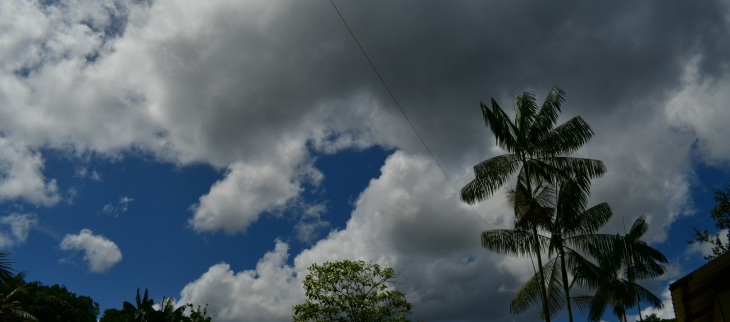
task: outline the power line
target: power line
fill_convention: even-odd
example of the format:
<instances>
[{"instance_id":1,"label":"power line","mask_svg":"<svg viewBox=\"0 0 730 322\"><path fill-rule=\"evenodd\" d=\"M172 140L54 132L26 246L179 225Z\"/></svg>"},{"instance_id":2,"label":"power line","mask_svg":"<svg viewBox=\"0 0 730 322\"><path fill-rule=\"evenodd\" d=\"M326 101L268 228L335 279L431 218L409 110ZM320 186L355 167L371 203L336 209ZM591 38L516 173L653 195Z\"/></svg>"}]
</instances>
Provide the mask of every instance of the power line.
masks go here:
<instances>
[{"instance_id":1,"label":"power line","mask_svg":"<svg viewBox=\"0 0 730 322\"><path fill-rule=\"evenodd\" d=\"M367 54L340 12L332 0L329 1L331 3L351 35L357 44L361 51L387 91L392 99L400 110L410 126L413 130L434 161L459 195L460 191L453 182L436 158L414 126L388 86ZM476 211L470 204L469 206L473 213L490 227L495 228L490 224L480 215Z\"/></svg>"}]
</instances>

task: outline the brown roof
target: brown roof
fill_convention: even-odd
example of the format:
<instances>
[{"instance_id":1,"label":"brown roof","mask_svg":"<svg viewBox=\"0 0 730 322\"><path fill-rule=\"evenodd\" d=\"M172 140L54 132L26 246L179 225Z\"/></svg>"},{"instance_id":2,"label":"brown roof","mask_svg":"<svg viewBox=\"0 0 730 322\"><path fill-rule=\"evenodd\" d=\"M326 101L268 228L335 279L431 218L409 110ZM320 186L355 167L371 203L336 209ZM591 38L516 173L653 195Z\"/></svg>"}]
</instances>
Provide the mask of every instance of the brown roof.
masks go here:
<instances>
[{"instance_id":1,"label":"brown roof","mask_svg":"<svg viewBox=\"0 0 730 322\"><path fill-rule=\"evenodd\" d=\"M722 255L673 283L669 286L671 293L677 322L730 322L730 251Z\"/></svg>"}]
</instances>

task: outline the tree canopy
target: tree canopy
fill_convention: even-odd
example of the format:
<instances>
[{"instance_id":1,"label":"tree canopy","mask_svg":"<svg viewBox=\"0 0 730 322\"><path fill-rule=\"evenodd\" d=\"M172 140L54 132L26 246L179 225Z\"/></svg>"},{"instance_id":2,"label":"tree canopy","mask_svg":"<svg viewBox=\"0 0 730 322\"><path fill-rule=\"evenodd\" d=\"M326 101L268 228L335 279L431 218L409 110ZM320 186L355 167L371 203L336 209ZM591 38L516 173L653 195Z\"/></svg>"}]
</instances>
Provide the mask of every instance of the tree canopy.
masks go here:
<instances>
[{"instance_id":1,"label":"tree canopy","mask_svg":"<svg viewBox=\"0 0 730 322\"><path fill-rule=\"evenodd\" d=\"M363 261L353 261L346 260L335 262L326 262L321 265L313 264L308 269L310 273L303 281L307 302L293 306L294 313L293 321L300 322L328 321L339 322L367 322L371 321L388 322L396 322L409 321L405 316L411 313L412 305L405 300L405 294L397 290L389 288L388 284L397 283L394 279L398 276L392 268L382 268L377 264L367 264Z\"/></svg>"},{"instance_id":2,"label":"tree canopy","mask_svg":"<svg viewBox=\"0 0 730 322\"><path fill-rule=\"evenodd\" d=\"M715 222L715 227L721 231L715 234L710 234L708 230L701 230L695 227L692 234L693 239L687 242L690 244L697 242L701 242L713 244L712 254L704 257L707 261L712 260L730 250L730 242L723 242L721 235L722 230L725 230L726 236L725 240L730 240L730 182L725 191L718 189L714 189L713 193L715 202L717 203L711 211L711 215Z\"/></svg>"}]
</instances>

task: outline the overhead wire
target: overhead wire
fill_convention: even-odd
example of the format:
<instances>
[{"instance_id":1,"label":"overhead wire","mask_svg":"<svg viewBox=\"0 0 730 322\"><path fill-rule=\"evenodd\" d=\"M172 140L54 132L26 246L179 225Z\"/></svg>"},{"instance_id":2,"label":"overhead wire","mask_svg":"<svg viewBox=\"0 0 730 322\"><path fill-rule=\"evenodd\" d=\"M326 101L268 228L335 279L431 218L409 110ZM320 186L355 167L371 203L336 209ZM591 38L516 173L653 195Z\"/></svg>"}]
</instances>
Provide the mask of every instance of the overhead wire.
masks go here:
<instances>
[{"instance_id":1,"label":"overhead wire","mask_svg":"<svg viewBox=\"0 0 730 322\"><path fill-rule=\"evenodd\" d=\"M374 71L385 88L392 99L407 121L410 126L417 136L431 157L458 194L461 193L452 180L438 161L433 153L427 145L399 103L370 58L347 23L342 14L332 0L329 0L352 37L355 41L363 54ZM483 217L476 212L472 205L468 205L475 215L491 228L495 228L489 223Z\"/></svg>"}]
</instances>

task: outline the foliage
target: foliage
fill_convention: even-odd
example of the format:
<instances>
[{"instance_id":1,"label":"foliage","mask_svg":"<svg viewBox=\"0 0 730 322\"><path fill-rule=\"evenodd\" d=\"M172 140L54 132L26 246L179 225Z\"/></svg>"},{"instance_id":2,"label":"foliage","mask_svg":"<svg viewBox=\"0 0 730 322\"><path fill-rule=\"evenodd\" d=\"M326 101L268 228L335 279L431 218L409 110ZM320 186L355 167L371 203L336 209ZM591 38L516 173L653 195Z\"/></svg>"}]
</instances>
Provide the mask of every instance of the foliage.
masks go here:
<instances>
[{"instance_id":1,"label":"foliage","mask_svg":"<svg viewBox=\"0 0 730 322\"><path fill-rule=\"evenodd\" d=\"M714 189L714 199L717 203L711 211L711 215L715 222L715 227L720 230L727 230L727 239L730 240L730 183L725 191L718 189ZM710 243L714 245L712 249L713 254L705 257L704 258L709 261L717 257L730 250L730 243L723 242L719 232L712 237L707 230L700 230L695 227L692 234L693 240L688 241L689 244L700 242Z\"/></svg>"},{"instance_id":2,"label":"foliage","mask_svg":"<svg viewBox=\"0 0 730 322\"><path fill-rule=\"evenodd\" d=\"M596 233L612 216L611 210L606 202L586 209L587 192L572 180L565 180L558 187L548 186L539 196L540 202L550 208L544 208L546 218L551 219L540 223L547 234L539 234L543 252L547 252L549 256L555 256L542 267L546 281L546 302L549 316L553 317L567 305L570 321L572 321L572 308L570 300L570 288L572 284L568 279L569 272L575 277L573 283L577 281L580 286L588 287L592 281L583 277L592 269L590 261L579 253L588 250L609 250L619 241L616 236ZM510 255L525 255L533 248L532 239L529 233L518 228L514 230L495 230L487 231L482 234L482 246L490 250ZM537 272L518 292L510 305L510 313L523 313L535 304L540 293L540 277ZM511 194L510 199L516 209L521 208L519 204L524 199ZM520 227L519 220L516 226Z\"/></svg>"},{"instance_id":3,"label":"foliage","mask_svg":"<svg viewBox=\"0 0 730 322\"><path fill-rule=\"evenodd\" d=\"M597 282L595 286L596 293L590 299L589 321L599 321L607 307L612 308L612 313L618 317L620 321L627 321L627 309L635 306L639 306L642 301L662 309L663 303L659 298L648 290L637 284L635 280L640 279L658 277L664 273L664 268L658 263L667 263L667 259L662 253L640 240L649 228L645 219L642 215L634 223L628 233L609 251L593 251L594 255L598 261L600 266L592 271L594 275L589 278Z\"/></svg>"},{"instance_id":4,"label":"foliage","mask_svg":"<svg viewBox=\"0 0 730 322\"><path fill-rule=\"evenodd\" d=\"M676 322L676 318L672 319L663 319L659 318L655 313L645 317L647 318L642 321L649 322Z\"/></svg>"},{"instance_id":5,"label":"foliage","mask_svg":"<svg viewBox=\"0 0 730 322\"><path fill-rule=\"evenodd\" d=\"M598 177L604 174L606 170L602 162L598 160L568 157L568 156L589 141L593 134L588 124L579 117L575 117L556 127L558 117L565 94L560 88L554 85L541 107L538 107L534 93L527 92L515 97L515 117L513 123L492 97L491 110L482 102L481 109L485 123L495 136L497 145L509 153L504 155L493 157L474 166L475 178L461 189L461 199L470 204L483 200L496 192L513 174L517 173L517 185L511 192L511 198L518 198L523 200L514 204L520 230L527 231L531 230L532 241L522 245L530 248L519 251L523 253L534 253L537 257L540 281L538 283L543 304L542 313L546 320L550 321L542 259L540 251L543 247L538 236L538 227L548 221L549 205L541 204L540 197L548 186L555 184L561 180ZM578 187L585 192L589 189L588 180L575 180L585 185Z\"/></svg>"},{"instance_id":6,"label":"foliage","mask_svg":"<svg viewBox=\"0 0 730 322\"><path fill-rule=\"evenodd\" d=\"M0 252L0 321L38 321L36 317L27 310L27 306L22 304L17 298L21 295L27 295L28 291L13 276L12 270L13 262L10 258L10 253L4 252ZM20 278L22 281L22 275L19 274Z\"/></svg>"},{"instance_id":7,"label":"foliage","mask_svg":"<svg viewBox=\"0 0 730 322\"><path fill-rule=\"evenodd\" d=\"M336 262L327 262L322 265L314 264L308 268L309 272L304 282L305 293L308 299L305 303L293 306L295 313L292 321L331 321L335 322L374 321L410 321L404 316L411 313L412 305L406 301L404 293L389 288L387 283L395 283L394 279L398 276L391 267L382 269L378 264L367 264L362 261L353 261L345 260Z\"/></svg>"},{"instance_id":8,"label":"foliage","mask_svg":"<svg viewBox=\"0 0 730 322\"><path fill-rule=\"evenodd\" d=\"M39 321L51 321L96 322L99 311L99 305L87 296L79 296L74 293L69 291L65 286L59 285L46 286L39 282L24 282L25 275L22 273L17 275L11 280L0 286L0 293L5 294L13 293L13 299L29 313L36 317Z\"/></svg>"},{"instance_id":9,"label":"foliage","mask_svg":"<svg viewBox=\"0 0 730 322\"><path fill-rule=\"evenodd\" d=\"M153 300L149 298L148 290L146 288L144 293L141 297L139 287L137 291L134 304L124 301L122 310L116 309L106 309L99 322L211 322L212 318L207 316L207 305L201 310L201 306L194 307L191 303L175 307L174 299L170 298L163 298L159 310L155 310ZM186 316L184 312L189 308L190 314Z\"/></svg>"}]
</instances>

